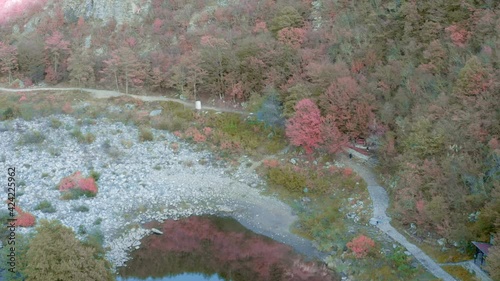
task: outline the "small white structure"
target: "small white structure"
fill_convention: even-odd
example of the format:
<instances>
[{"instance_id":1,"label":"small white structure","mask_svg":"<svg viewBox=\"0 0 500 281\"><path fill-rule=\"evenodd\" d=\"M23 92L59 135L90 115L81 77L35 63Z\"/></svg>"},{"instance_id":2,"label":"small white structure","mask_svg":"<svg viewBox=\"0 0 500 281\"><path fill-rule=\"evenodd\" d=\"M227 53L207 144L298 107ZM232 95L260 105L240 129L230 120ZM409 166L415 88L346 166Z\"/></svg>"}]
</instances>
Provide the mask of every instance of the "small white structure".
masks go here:
<instances>
[{"instance_id":1,"label":"small white structure","mask_svg":"<svg viewBox=\"0 0 500 281\"><path fill-rule=\"evenodd\" d=\"M195 104L195 109L197 110L201 110L201 101L196 101Z\"/></svg>"}]
</instances>

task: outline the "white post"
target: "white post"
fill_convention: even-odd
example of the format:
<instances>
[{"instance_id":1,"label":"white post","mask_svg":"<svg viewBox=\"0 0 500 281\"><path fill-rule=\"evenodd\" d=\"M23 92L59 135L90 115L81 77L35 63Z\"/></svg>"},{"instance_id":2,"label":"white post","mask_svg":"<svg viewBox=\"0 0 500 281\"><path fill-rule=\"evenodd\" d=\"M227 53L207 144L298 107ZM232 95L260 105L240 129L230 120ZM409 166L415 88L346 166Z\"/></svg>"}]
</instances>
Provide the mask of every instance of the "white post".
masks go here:
<instances>
[{"instance_id":1,"label":"white post","mask_svg":"<svg viewBox=\"0 0 500 281\"><path fill-rule=\"evenodd\" d=\"M196 101L195 104L195 109L197 110L201 110L201 101Z\"/></svg>"}]
</instances>

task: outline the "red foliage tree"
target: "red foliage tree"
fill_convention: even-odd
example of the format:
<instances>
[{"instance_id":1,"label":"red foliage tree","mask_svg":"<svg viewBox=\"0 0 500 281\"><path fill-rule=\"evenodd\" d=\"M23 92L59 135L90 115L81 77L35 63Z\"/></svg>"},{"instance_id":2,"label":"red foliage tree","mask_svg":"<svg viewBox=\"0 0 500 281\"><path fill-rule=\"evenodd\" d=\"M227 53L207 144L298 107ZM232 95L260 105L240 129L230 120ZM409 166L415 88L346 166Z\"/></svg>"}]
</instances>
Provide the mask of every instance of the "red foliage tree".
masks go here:
<instances>
[{"instance_id":1,"label":"red foliage tree","mask_svg":"<svg viewBox=\"0 0 500 281\"><path fill-rule=\"evenodd\" d=\"M348 137L339 130L335 121L335 117L332 115L328 115L323 119L321 129L321 133L323 141L323 147L330 153L337 153L341 151L343 147L345 147L348 143Z\"/></svg>"},{"instance_id":2,"label":"red foliage tree","mask_svg":"<svg viewBox=\"0 0 500 281\"><path fill-rule=\"evenodd\" d=\"M356 257L357 258L361 258L366 257L371 249L375 246L375 242L370 238L364 235L359 235L350 242L347 243L347 247L352 251L353 251Z\"/></svg>"},{"instance_id":3,"label":"red foliage tree","mask_svg":"<svg viewBox=\"0 0 500 281\"><path fill-rule=\"evenodd\" d=\"M296 146L302 146L308 154L312 153L313 149L318 147L323 141L321 131L322 119L321 121L320 111L316 104L311 99L304 99L299 101L295 107L295 115L288 120L286 127L286 134L292 144Z\"/></svg>"},{"instance_id":4,"label":"red foliage tree","mask_svg":"<svg viewBox=\"0 0 500 281\"><path fill-rule=\"evenodd\" d=\"M306 35L307 30L303 28L299 28L287 27L278 31L278 40L286 45L293 47L291 48L299 49L302 44L304 42Z\"/></svg>"},{"instance_id":5,"label":"red foliage tree","mask_svg":"<svg viewBox=\"0 0 500 281\"><path fill-rule=\"evenodd\" d=\"M138 87L142 86L146 77L146 72L143 65L136 56L135 52L130 49L130 47L121 47L111 53L111 58L104 61L106 67L102 72L108 77L114 77L116 87L119 91L119 84L125 84L125 91L128 95L129 85L132 85Z\"/></svg>"},{"instance_id":6,"label":"red foliage tree","mask_svg":"<svg viewBox=\"0 0 500 281\"><path fill-rule=\"evenodd\" d=\"M321 104L327 115L331 115L338 127L343 133L347 134L352 138L356 138L360 136L366 136L369 130L369 124L374 120L373 108L371 104L373 98L369 95L363 95L359 86L356 80L349 76L339 78L329 86L326 92L322 97Z\"/></svg>"},{"instance_id":7,"label":"red foliage tree","mask_svg":"<svg viewBox=\"0 0 500 281\"><path fill-rule=\"evenodd\" d=\"M69 46L70 45L69 41L63 40L63 34L58 31L54 31L51 36L47 37L45 41L46 59L46 71L48 75L46 79L50 82L57 82L60 78L60 73L62 71L58 68L66 58L70 51Z\"/></svg>"},{"instance_id":8,"label":"red foliage tree","mask_svg":"<svg viewBox=\"0 0 500 281\"><path fill-rule=\"evenodd\" d=\"M17 48L14 46L8 45L0 41L0 72L3 73L8 73L9 77L9 85L12 81L12 72L18 69L17 56Z\"/></svg>"}]
</instances>

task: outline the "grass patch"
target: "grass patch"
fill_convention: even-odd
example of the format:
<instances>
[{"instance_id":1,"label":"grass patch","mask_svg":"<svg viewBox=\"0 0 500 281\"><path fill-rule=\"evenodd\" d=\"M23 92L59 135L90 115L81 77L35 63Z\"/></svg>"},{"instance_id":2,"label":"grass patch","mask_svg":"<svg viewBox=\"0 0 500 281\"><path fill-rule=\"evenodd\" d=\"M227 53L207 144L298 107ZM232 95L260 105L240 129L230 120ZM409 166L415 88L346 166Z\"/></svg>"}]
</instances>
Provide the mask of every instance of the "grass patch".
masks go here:
<instances>
[{"instance_id":1,"label":"grass patch","mask_svg":"<svg viewBox=\"0 0 500 281\"><path fill-rule=\"evenodd\" d=\"M139 140L140 142L149 141L153 141L154 137L152 132L150 128L142 126L140 126L139 129Z\"/></svg>"},{"instance_id":2,"label":"grass patch","mask_svg":"<svg viewBox=\"0 0 500 281\"><path fill-rule=\"evenodd\" d=\"M79 205L81 206L76 206L72 208L74 210L72 211L79 212L88 212L89 210L89 208L88 207L84 205Z\"/></svg>"},{"instance_id":3,"label":"grass patch","mask_svg":"<svg viewBox=\"0 0 500 281\"><path fill-rule=\"evenodd\" d=\"M50 124L49 126L54 129L56 129L62 126L62 122L58 119L54 117L53 116L50 120Z\"/></svg>"},{"instance_id":4,"label":"grass patch","mask_svg":"<svg viewBox=\"0 0 500 281\"><path fill-rule=\"evenodd\" d=\"M96 196L96 193L91 192L86 190L83 190L79 188L73 188L62 192L61 199L64 200L73 200L78 199L82 197L86 197L91 198Z\"/></svg>"},{"instance_id":5,"label":"grass patch","mask_svg":"<svg viewBox=\"0 0 500 281\"><path fill-rule=\"evenodd\" d=\"M426 243L421 243L416 245L421 249L438 263L451 263L464 261L472 259L468 254L462 253L457 249L453 248L449 248L445 251L441 251L441 247L433 245Z\"/></svg>"},{"instance_id":6,"label":"grass patch","mask_svg":"<svg viewBox=\"0 0 500 281\"><path fill-rule=\"evenodd\" d=\"M72 130L71 135L76 138L79 143L85 143L90 144L94 142L96 138L95 135L89 132L85 134L84 135L79 127L76 127Z\"/></svg>"},{"instance_id":7,"label":"grass patch","mask_svg":"<svg viewBox=\"0 0 500 281\"><path fill-rule=\"evenodd\" d=\"M44 213L52 213L56 212L56 210L48 200L44 200L35 206L34 210L39 210Z\"/></svg>"},{"instance_id":8,"label":"grass patch","mask_svg":"<svg viewBox=\"0 0 500 281\"><path fill-rule=\"evenodd\" d=\"M458 280L465 281L478 281L481 280L474 275L476 274L471 273L466 269L464 267L460 266L456 265L458 266L442 266L443 269L454 277Z\"/></svg>"},{"instance_id":9,"label":"grass patch","mask_svg":"<svg viewBox=\"0 0 500 281\"><path fill-rule=\"evenodd\" d=\"M312 200L308 204L298 203L294 204L295 209L298 210L299 221L295 224L293 231L302 236L312 240L315 242L319 250L324 251L336 251L343 248L347 242L345 235L346 228L344 223L343 214L339 211L341 202L339 199L332 195L328 196L320 196L310 199Z\"/></svg>"},{"instance_id":10,"label":"grass patch","mask_svg":"<svg viewBox=\"0 0 500 281\"><path fill-rule=\"evenodd\" d=\"M94 170L91 170L90 173L90 177L91 177L97 182L99 179L101 175L102 174Z\"/></svg>"},{"instance_id":11,"label":"grass patch","mask_svg":"<svg viewBox=\"0 0 500 281\"><path fill-rule=\"evenodd\" d=\"M46 138L44 134L38 131L30 131L32 132L28 132L22 135L19 141L19 144L24 145L37 144L41 144Z\"/></svg>"}]
</instances>

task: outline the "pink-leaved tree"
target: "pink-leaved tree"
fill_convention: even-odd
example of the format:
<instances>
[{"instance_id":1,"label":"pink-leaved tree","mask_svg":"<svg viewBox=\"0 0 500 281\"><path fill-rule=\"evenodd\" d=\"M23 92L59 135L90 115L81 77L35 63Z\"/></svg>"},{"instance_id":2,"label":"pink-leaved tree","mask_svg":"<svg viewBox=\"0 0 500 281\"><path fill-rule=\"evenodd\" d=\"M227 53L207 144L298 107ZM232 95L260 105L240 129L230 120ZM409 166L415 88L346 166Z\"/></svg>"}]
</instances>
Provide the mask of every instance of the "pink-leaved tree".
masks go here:
<instances>
[{"instance_id":1,"label":"pink-leaved tree","mask_svg":"<svg viewBox=\"0 0 500 281\"><path fill-rule=\"evenodd\" d=\"M12 81L12 72L18 69L17 56L17 48L14 46L6 44L0 41L0 72L3 73L7 73L9 77L9 85Z\"/></svg>"},{"instance_id":2,"label":"pink-leaved tree","mask_svg":"<svg viewBox=\"0 0 500 281\"><path fill-rule=\"evenodd\" d=\"M288 120L286 127L286 135L290 140L291 143L296 146L302 146L308 155L323 142L321 131L322 120L318 106L310 99L303 99L296 104L294 116Z\"/></svg>"}]
</instances>

